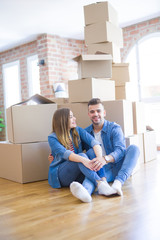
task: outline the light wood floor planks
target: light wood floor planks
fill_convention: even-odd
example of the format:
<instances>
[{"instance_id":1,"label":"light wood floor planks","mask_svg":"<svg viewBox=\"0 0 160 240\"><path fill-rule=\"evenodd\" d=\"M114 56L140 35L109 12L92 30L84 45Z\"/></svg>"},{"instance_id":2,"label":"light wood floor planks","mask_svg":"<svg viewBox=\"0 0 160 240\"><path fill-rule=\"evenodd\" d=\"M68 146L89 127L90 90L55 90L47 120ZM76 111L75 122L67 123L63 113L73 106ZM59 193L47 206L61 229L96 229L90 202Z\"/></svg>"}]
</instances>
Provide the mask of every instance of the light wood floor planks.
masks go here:
<instances>
[{"instance_id":1,"label":"light wood floor planks","mask_svg":"<svg viewBox=\"0 0 160 240\"><path fill-rule=\"evenodd\" d=\"M24 184L15 183L4 179L0 179L0 240L51 240L57 240L61 239L68 240L89 240L87 239L100 240L160 240L160 158L157 159L141 166L141 169L126 182L123 188L124 197L112 197L108 198L94 194L92 203L82 203L72 196L68 188L57 190L51 188L46 181Z\"/></svg>"}]
</instances>

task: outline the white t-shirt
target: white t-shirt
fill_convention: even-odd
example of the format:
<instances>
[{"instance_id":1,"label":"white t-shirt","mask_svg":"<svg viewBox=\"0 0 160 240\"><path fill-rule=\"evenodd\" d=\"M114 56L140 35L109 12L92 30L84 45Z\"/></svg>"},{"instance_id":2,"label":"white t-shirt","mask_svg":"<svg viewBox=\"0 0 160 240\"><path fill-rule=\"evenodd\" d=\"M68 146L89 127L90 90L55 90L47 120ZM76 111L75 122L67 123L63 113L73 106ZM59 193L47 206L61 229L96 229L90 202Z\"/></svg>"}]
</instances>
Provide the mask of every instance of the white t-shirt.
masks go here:
<instances>
[{"instance_id":1,"label":"white t-shirt","mask_svg":"<svg viewBox=\"0 0 160 240\"><path fill-rule=\"evenodd\" d=\"M104 148L103 142L101 136L101 131L100 131L97 133L94 132L95 139L101 143L102 151L102 155L105 156L106 154L106 152Z\"/></svg>"}]
</instances>

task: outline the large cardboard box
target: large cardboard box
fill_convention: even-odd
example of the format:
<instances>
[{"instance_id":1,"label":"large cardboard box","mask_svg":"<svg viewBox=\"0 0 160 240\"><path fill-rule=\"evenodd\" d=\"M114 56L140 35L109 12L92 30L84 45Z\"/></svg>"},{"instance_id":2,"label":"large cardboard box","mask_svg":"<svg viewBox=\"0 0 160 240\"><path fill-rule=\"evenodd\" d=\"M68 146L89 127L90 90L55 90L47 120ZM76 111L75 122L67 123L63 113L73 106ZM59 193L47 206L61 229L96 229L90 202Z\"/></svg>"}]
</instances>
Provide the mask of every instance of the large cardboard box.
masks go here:
<instances>
[{"instance_id":1,"label":"large cardboard box","mask_svg":"<svg viewBox=\"0 0 160 240\"><path fill-rule=\"evenodd\" d=\"M118 14L116 10L112 7L110 3L106 1L107 2L99 2L84 6L84 11L85 25L87 25L92 24L97 22L108 21L118 26Z\"/></svg>"},{"instance_id":2,"label":"large cardboard box","mask_svg":"<svg viewBox=\"0 0 160 240\"><path fill-rule=\"evenodd\" d=\"M115 63L117 64L112 64L112 79L115 80L115 86L120 86L125 85L126 82L130 82L129 66L129 63Z\"/></svg>"},{"instance_id":3,"label":"large cardboard box","mask_svg":"<svg viewBox=\"0 0 160 240\"><path fill-rule=\"evenodd\" d=\"M115 86L115 95L117 100L122 99L123 99L131 101L137 101L139 100L138 87L135 83L130 82L126 82L125 85L119 86ZM115 82L116 84L116 81Z\"/></svg>"},{"instance_id":4,"label":"large cardboard box","mask_svg":"<svg viewBox=\"0 0 160 240\"><path fill-rule=\"evenodd\" d=\"M112 74L112 56L107 54L97 54L93 55L89 54L88 55L84 54L85 55L79 55L79 56L74 58L73 60L77 62L78 62L78 79L91 77L102 78L111 78Z\"/></svg>"},{"instance_id":5,"label":"large cardboard box","mask_svg":"<svg viewBox=\"0 0 160 240\"><path fill-rule=\"evenodd\" d=\"M132 103L131 101L123 100L117 100L113 101L105 101L103 102L105 110L106 110L106 119L110 121L115 122L121 126L125 137L132 135L133 135L133 116Z\"/></svg>"},{"instance_id":6,"label":"large cardboard box","mask_svg":"<svg viewBox=\"0 0 160 240\"><path fill-rule=\"evenodd\" d=\"M153 129L153 131L147 131L144 133L143 134L144 150L144 161L146 162L156 159L157 155L157 150L156 137L156 133Z\"/></svg>"},{"instance_id":7,"label":"large cardboard box","mask_svg":"<svg viewBox=\"0 0 160 240\"><path fill-rule=\"evenodd\" d=\"M82 103L70 103L58 105L58 108L69 108L73 113L76 118L76 121L77 125L83 128L84 128L88 127L91 123L91 122L88 116L88 102L84 102Z\"/></svg>"},{"instance_id":8,"label":"large cardboard box","mask_svg":"<svg viewBox=\"0 0 160 240\"><path fill-rule=\"evenodd\" d=\"M130 101L120 100L119 101L115 100L116 101L105 101L103 102L105 110L106 110L106 120L107 120L118 123L121 126L124 133L126 137L132 135L133 135L133 121L132 104ZM77 125L83 128L84 128L90 125L91 123L91 121L88 116L88 102L84 103L72 103L68 104L58 105L58 109L59 108L67 107L71 109L75 117L76 117Z\"/></svg>"},{"instance_id":9,"label":"large cardboard box","mask_svg":"<svg viewBox=\"0 0 160 240\"><path fill-rule=\"evenodd\" d=\"M138 144L139 146L138 137L137 135L134 135L126 138L126 147L127 147L133 144L138 146L139 148ZM137 161L137 163L132 172L131 176L136 173L140 170L140 156ZM142 150L143 152L143 149Z\"/></svg>"},{"instance_id":10,"label":"large cardboard box","mask_svg":"<svg viewBox=\"0 0 160 240\"><path fill-rule=\"evenodd\" d=\"M0 177L3 178L11 180L16 182L23 183L44 180L48 179L48 171L49 167L48 156L50 152L50 150L48 142L31 143L23 144L14 144L7 142L0 142L0 155L1 153L0 162Z\"/></svg>"},{"instance_id":11,"label":"large cardboard box","mask_svg":"<svg viewBox=\"0 0 160 240\"><path fill-rule=\"evenodd\" d=\"M86 26L84 30L85 32L85 44L87 45L95 43L111 42L115 43L118 47L122 48L123 46L123 36L122 29L116 26L111 23L106 21L107 22L101 22L93 24Z\"/></svg>"},{"instance_id":12,"label":"large cardboard box","mask_svg":"<svg viewBox=\"0 0 160 240\"><path fill-rule=\"evenodd\" d=\"M112 62L115 63L119 63L121 62L121 58L120 49L117 45L112 42L107 42L109 43L97 43L88 45L88 54L96 54L96 52L102 52L108 54L110 54L112 57Z\"/></svg>"},{"instance_id":13,"label":"large cardboard box","mask_svg":"<svg viewBox=\"0 0 160 240\"><path fill-rule=\"evenodd\" d=\"M88 102L90 99L95 98L99 98L103 101L111 100L115 100L115 85L114 81L110 80L93 78L90 78L86 79L72 80L68 81L69 99L70 102Z\"/></svg>"},{"instance_id":14,"label":"large cardboard box","mask_svg":"<svg viewBox=\"0 0 160 240\"><path fill-rule=\"evenodd\" d=\"M139 159L138 160L139 164L144 164L144 153L143 138L143 134L141 133L139 134L135 134L131 136L129 136L125 138L126 142L126 147L127 147L133 144L139 147L140 153Z\"/></svg>"},{"instance_id":15,"label":"large cardboard box","mask_svg":"<svg viewBox=\"0 0 160 240\"><path fill-rule=\"evenodd\" d=\"M69 98L54 98L50 100L52 101L58 105L58 104L62 104L69 103Z\"/></svg>"},{"instance_id":16,"label":"large cardboard box","mask_svg":"<svg viewBox=\"0 0 160 240\"><path fill-rule=\"evenodd\" d=\"M142 133L146 132L146 128L145 113L145 103L141 102L134 102L132 103L133 105L133 122L134 130L134 134Z\"/></svg>"},{"instance_id":17,"label":"large cardboard box","mask_svg":"<svg viewBox=\"0 0 160 240\"><path fill-rule=\"evenodd\" d=\"M16 105L14 105L8 108L6 112L7 114L7 128L8 140L13 143L28 143L35 142L46 141L48 140L48 136L52 130L52 118L54 113L57 108L57 104L53 103L52 101L37 94L38 95L35 95L29 99ZM25 103L30 103L31 100L40 104L32 105L25 105Z\"/></svg>"}]
</instances>

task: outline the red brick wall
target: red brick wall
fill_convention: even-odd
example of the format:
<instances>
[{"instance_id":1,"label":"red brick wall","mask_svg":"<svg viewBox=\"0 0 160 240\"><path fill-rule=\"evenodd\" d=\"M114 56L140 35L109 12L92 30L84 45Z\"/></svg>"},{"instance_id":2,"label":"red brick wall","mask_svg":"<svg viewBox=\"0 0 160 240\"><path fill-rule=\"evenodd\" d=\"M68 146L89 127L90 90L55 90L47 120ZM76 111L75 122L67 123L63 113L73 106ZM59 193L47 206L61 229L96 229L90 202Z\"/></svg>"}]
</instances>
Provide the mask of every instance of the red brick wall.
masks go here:
<instances>
[{"instance_id":1,"label":"red brick wall","mask_svg":"<svg viewBox=\"0 0 160 240\"><path fill-rule=\"evenodd\" d=\"M149 34L157 32L160 32L160 17L146 21L130 26L123 29L123 33L124 45L123 49L121 49L121 57L123 63L128 54L137 41L138 41L145 36L146 36Z\"/></svg>"},{"instance_id":2,"label":"red brick wall","mask_svg":"<svg viewBox=\"0 0 160 240\"><path fill-rule=\"evenodd\" d=\"M28 97L27 71L27 57L33 55L38 54L39 60L44 59L45 61L45 65L40 67L40 80L41 94L46 97L50 98L54 98L53 87L53 83L60 82L65 82L67 90L68 84L68 79L72 77L77 71L76 66L71 59L76 56L80 54L85 52L86 50L84 46L84 41L71 39L66 39L46 34L44 34L37 37L37 40L17 47L7 51L0 53L0 109L3 113L2 117L4 118L4 97L3 88L2 69L2 65L13 61L20 60L20 70L21 88L22 100L27 99ZM5 140L5 131L0 132L0 140Z\"/></svg>"},{"instance_id":3,"label":"red brick wall","mask_svg":"<svg viewBox=\"0 0 160 240\"><path fill-rule=\"evenodd\" d=\"M46 63L44 67L40 67L40 74L41 90L41 94L49 98L53 98L53 83L62 82L64 82L66 86L66 90L68 87L68 81L76 72L77 71L76 66L71 59L78 55L84 53L86 50L84 46L84 41L79 40L67 39L61 38L57 36L47 35L43 35L39 37L38 37L37 41L38 47L38 53L39 59L44 59Z\"/></svg>"}]
</instances>

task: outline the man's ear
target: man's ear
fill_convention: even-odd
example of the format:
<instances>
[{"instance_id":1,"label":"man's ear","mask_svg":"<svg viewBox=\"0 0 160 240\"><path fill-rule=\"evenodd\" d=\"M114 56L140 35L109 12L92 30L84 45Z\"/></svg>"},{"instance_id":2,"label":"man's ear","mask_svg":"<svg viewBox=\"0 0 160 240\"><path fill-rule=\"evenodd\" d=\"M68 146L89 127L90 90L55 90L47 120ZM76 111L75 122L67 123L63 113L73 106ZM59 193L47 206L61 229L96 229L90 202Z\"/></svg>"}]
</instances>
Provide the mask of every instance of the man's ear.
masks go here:
<instances>
[{"instance_id":1,"label":"man's ear","mask_svg":"<svg viewBox=\"0 0 160 240\"><path fill-rule=\"evenodd\" d=\"M104 108L104 117L106 117L106 110Z\"/></svg>"}]
</instances>

